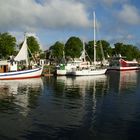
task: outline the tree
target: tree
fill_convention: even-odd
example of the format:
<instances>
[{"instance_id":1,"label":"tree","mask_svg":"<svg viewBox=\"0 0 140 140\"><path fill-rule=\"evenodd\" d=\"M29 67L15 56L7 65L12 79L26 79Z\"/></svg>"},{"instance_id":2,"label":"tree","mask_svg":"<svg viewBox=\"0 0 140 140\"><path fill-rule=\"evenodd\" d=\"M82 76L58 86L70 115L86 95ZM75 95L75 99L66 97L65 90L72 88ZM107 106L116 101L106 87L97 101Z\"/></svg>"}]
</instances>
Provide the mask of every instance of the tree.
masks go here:
<instances>
[{"instance_id":1,"label":"tree","mask_svg":"<svg viewBox=\"0 0 140 140\"><path fill-rule=\"evenodd\" d=\"M96 43L96 60L100 60L99 61L103 60L103 55L104 55L106 59L108 57L106 56L111 54L111 49L110 45L107 41L103 40L98 40ZM94 58L94 41L89 41L86 45L86 50L88 54L92 61Z\"/></svg>"},{"instance_id":2,"label":"tree","mask_svg":"<svg viewBox=\"0 0 140 140\"><path fill-rule=\"evenodd\" d=\"M86 43L85 48L88 55L93 62L94 56L94 41L88 41L90 42Z\"/></svg>"},{"instance_id":3,"label":"tree","mask_svg":"<svg viewBox=\"0 0 140 140\"><path fill-rule=\"evenodd\" d=\"M66 43L65 46L65 53L67 57L70 57L74 59L75 58L76 58L80 57L83 46L83 44L81 40L77 37L70 37Z\"/></svg>"},{"instance_id":4,"label":"tree","mask_svg":"<svg viewBox=\"0 0 140 140\"><path fill-rule=\"evenodd\" d=\"M114 44L115 48L115 53L118 54L125 55L121 53L124 53L124 44L122 43L116 43Z\"/></svg>"},{"instance_id":5,"label":"tree","mask_svg":"<svg viewBox=\"0 0 140 140\"><path fill-rule=\"evenodd\" d=\"M133 53L133 58L140 59L140 50L135 46L133 46L133 51L132 49Z\"/></svg>"},{"instance_id":6,"label":"tree","mask_svg":"<svg viewBox=\"0 0 140 140\"><path fill-rule=\"evenodd\" d=\"M138 48L132 45L124 45L124 53L125 51L124 55L126 56L127 60L132 60L135 59L133 58L138 59L140 55L140 52Z\"/></svg>"},{"instance_id":7,"label":"tree","mask_svg":"<svg viewBox=\"0 0 140 140\"><path fill-rule=\"evenodd\" d=\"M40 46L38 42L35 37L31 36L27 38L27 43L30 50L32 54L36 54L40 52Z\"/></svg>"},{"instance_id":8,"label":"tree","mask_svg":"<svg viewBox=\"0 0 140 140\"><path fill-rule=\"evenodd\" d=\"M0 51L1 49L0 55L1 57L6 59L11 55L13 55L15 51L16 42L16 38L11 35L8 33L4 33L0 34Z\"/></svg>"},{"instance_id":9,"label":"tree","mask_svg":"<svg viewBox=\"0 0 140 140\"><path fill-rule=\"evenodd\" d=\"M104 40L99 40L97 41L98 53L100 53L101 55L100 57L102 58L102 56L101 52L102 50L106 59L107 58L109 54L109 57L112 53L110 45L110 43Z\"/></svg>"},{"instance_id":10,"label":"tree","mask_svg":"<svg viewBox=\"0 0 140 140\"><path fill-rule=\"evenodd\" d=\"M64 52L64 44L59 42L58 40L55 44L50 47L51 54L53 58L54 58L57 63L58 63L62 60Z\"/></svg>"},{"instance_id":11,"label":"tree","mask_svg":"<svg viewBox=\"0 0 140 140\"><path fill-rule=\"evenodd\" d=\"M46 57L46 56L45 52L40 49L39 51L40 55L40 59L45 59Z\"/></svg>"},{"instance_id":12,"label":"tree","mask_svg":"<svg viewBox=\"0 0 140 140\"><path fill-rule=\"evenodd\" d=\"M117 43L115 45L114 43L115 49L115 53L117 54L121 54L121 55L126 57L127 60L132 60L135 59L133 58L138 59L140 55L140 50L136 47L132 45L129 44Z\"/></svg>"}]
</instances>

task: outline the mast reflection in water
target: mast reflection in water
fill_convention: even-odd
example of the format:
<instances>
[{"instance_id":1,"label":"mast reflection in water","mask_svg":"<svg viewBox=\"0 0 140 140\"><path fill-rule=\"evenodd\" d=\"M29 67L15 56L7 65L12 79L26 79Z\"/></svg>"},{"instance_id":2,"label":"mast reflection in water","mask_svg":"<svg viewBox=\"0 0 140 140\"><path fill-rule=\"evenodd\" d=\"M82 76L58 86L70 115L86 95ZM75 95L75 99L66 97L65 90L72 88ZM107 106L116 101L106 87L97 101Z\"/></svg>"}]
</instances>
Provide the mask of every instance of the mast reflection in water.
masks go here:
<instances>
[{"instance_id":1,"label":"mast reflection in water","mask_svg":"<svg viewBox=\"0 0 140 140\"><path fill-rule=\"evenodd\" d=\"M139 92L140 88L140 76L139 72L110 72L109 74L100 76L59 77L47 77L27 80L15 81L0 81L0 87L1 91L0 98L0 139L17 139L42 140L59 139L65 140L72 139L83 140L87 139L88 140L92 139L103 140L107 139L112 140L116 140L120 139L125 140L130 139L134 139L139 136L140 127L140 96Z\"/></svg>"}]
</instances>

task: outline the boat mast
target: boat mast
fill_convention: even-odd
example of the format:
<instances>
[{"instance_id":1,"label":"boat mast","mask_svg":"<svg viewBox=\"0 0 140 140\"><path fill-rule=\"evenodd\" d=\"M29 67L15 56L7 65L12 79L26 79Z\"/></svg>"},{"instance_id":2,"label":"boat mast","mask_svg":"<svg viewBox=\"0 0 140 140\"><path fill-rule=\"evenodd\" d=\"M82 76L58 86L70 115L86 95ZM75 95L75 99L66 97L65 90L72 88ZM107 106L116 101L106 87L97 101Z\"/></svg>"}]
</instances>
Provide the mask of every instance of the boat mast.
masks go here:
<instances>
[{"instance_id":1,"label":"boat mast","mask_svg":"<svg viewBox=\"0 0 140 140\"><path fill-rule=\"evenodd\" d=\"M83 39L83 55L84 63L86 61L85 54L85 44Z\"/></svg>"},{"instance_id":2,"label":"boat mast","mask_svg":"<svg viewBox=\"0 0 140 140\"><path fill-rule=\"evenodd\" d=\"M96 24L95 17L95 11L93 12L94 24L94 66L96 63L96 33L95 28Z\"/></svg>"},{"instance_id":3,"label":"boat mast","mask_svg":"<svg viewBox=\"0 0 140 140\"><path fill-rule=\"evenodd\" d=\"M27 49L26 47L27 54L26 63L26 67L30 66L29 65L29 57L28 50L27 41L27 37L25 32L24 38L25 38Z\"/></svg>"},{"instance_id":4,"label":"boat mast","mask_svg":"<svg viewBox=\"0 0 140 140\"><path fill-rule=\"evenodd\" d=\"M63 59L64 63L66 63L65 54L64 48L63 50Z\"/></svg>"}]
</instances>

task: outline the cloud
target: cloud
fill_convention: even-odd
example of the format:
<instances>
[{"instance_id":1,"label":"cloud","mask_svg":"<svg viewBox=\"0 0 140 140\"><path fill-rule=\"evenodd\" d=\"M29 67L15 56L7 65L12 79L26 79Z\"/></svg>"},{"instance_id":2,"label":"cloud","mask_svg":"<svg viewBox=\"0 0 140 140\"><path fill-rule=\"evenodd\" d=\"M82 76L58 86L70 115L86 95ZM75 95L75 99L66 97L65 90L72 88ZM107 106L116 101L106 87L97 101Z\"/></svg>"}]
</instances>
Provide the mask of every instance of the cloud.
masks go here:
<instances>
[{"instance_id":1,"label":"cloud","mask_svg":"<svg viewBox=\"0 0 140 140\"><path fill-rule=\"evenodd\" d=\"M119 1L117 0L102 0L104 4L109 5L107 6L111 6L115 3Z\"/></svg>"},{"instance_id":2,"label":"cloud","mask_svg":"<svg viewBox=\"0 0 140 140\"><path fill-rule=\"evenodd\" d=\"M119 19L123 22L131 25L135 25L140 24L140 17L138 9L134 6L126 4L122 6L124 7L122 9L118 14Z\"/></svg>"},{"instance_id":3,"label":"cloud","mask_svg":"<svg viewBox=\"0 0 140 140\"><path fill-rule=\"evenodd\" d=\"M72 26L75 27L86 27L90 24L89 23L87 16L86 10L83 4L78 2L65 0L52 0L48 3L45 3L44 11L42 12L46 11L47 16L45 15L44 15L45 17L43 18L44 20L46 16L46 20L45 20L48 24L49 27L57 27L55 26L64 27Z\"/></svg>"},{"instance_id":4,"label":"cloud","mask_svg":"<svg viewBox=\"0 0 140 140\"><path fill-rule=\"evenodd\" d=\"M122 42L130 44L133 44L133 42L135 39L136 38L134 34L125 33L123 34L117 34L116 33L115 38L112 36L107 36L107 40L112 44L114 44L118 42Z\"/></svg>"},{"instance_id":5,"label":"cloud","mask_svg":"<svg viewBox=\"0 0 140 140\"><path fill-rule=\"evenodd\" d=\"M90 22L88 18L88 16L86 12L86 9L82 3L73 1L74 0L68 1L70 0L44 0L41 4L39 0L9 0L1 0L0 3L0 29L1 31L10 30L19 30L34 31L40 28L50 28L55 29L59 28L72 27L85 27L89 26Z\"/></svg>"},{"instance_id":6,"label":"cloud","mask_svg":"<svg viewBox=\"0 0 140 140\"><path fill-rule=\"evenodd\" d=\"M109 7L114 6L116 6L116 4L124 4L129 2L129 0L120 0L122 1L116 0L100 0L100 4L101 2L103 6L104 5L108 7L109 5Z\"/></svg>"}]
</instances>

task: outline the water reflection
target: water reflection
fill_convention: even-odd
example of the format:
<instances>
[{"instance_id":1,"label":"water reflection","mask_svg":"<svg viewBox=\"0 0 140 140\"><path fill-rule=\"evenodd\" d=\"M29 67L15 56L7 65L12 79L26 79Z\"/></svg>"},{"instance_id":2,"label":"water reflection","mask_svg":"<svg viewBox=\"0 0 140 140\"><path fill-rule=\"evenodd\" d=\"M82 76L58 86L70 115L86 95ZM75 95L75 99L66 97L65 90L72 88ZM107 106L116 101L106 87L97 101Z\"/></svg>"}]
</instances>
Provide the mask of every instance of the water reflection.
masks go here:
<instances>
[{"instance_id":1,"label":"water reflection","mask_svg":"<svg viewBox=\"0 0 140 140\"><path fill-rule=\"evenodd\" d=\"M133 88L135 86L136 88L138 77L138 72L137 71L134 71L130 72L122 72L120 75L121 78L120 79L119 90L122 90L128 88Z\"/></svg>"},{"instance_id":2,"label":"water reflection","mask_svg":"<svg viewBox=\"0 0 140 140\"><path fill-rule=\"evenodd\" d=\"M128 138L129 132L135 131L135 128L139 130L140 121L138 121L140 117L140 104L139 100L140 96L139 92L140 86L140 73L131 72L131 73L126 72L122 73L118 72L113 72L106 75L98 76L90 76L68 77L44 77L42 83L42 79L34 79L29 82L28 80L20 81L0 81L1 96L0 99L0 139L34 139L32 140L41 139L54 139L58 140L62 139L96 139L100 140L109 139L122 139L124 140ZM134 121L139 124L135 127Z\"/></svg>"},{"instance_id":3,"label":"water reflection","mask_svg":"<svg viewBox=\"0 0 140 140\"><path fill-rule=\"evenodd\" d=\"M86 76L70 77L64 77L66 76L57 77L57 84L62 86L63 84L63 90L62 88L63 92L65 90L67 94L69 91L71 95L73 93L71 93L73 90L75 94L75 90L77 90L77 94L79 94L79 95L84 97L86 92L86 90L90 90L92 87L93 89L94 94L96 91L96 87L97 89L99 85L100 86L103 88L106 84L107 79L106 75L102 75L98 76Z\"/></svg>"},{"instance_id":4,"label":"water reflection","mask_svg":"<svg viewBox=\"0 0 140 140\"><path fill-rule=\"evenodd\" d=\"M67 137L68 133L66 135L65 132L69 132L71 134L75 132L81 139L95 139L93 138L102 139L107 139L111 138L114 139L118 139L122 132L124 132L124 140L127 133L127 128L130 128L129 123L127 125L127 121L131 121L136 113L137 108L136 101L136 96L135 92L138 92L137 87L139 88L138 84L139 76L139 72L112 72L107 75L83 77L84 76L74 77L58 77L50 82L50 86L52 84L53 88L50 89L52 94L49 101L47 105L48 115L51 116L47 118L47 123L48 125L58 129L49 129L53 131L48 131L48 135L53 135L56 139L59 134L63 139L63 135ZM66 131L62 134L60 133L63 129ZM118 127L122 131L120 132L118 131ZM125 120L125 123L124 123L120 120ZM118 134L116 137L116 132Z\"/></svg>"},{"instance_id":5,"label":"water reflection","mask_svg":"<svg viewBox=\"0 0 140 140\"><path fill-rule=\"evenodd\" d=\"M63 128L71 130L74 130L85 125L85 124L90 127L91 125L92 119L93 121L95 117L96 107L96 97L101 96L104 94L107 86L107 77L104 75L100 76L78 77L57 77L56 80L52 81L53 88L51 90L51 96L47 97L49 101L48 102L45 109L46 109L49 117L47 117L47 123L55 128ZM55 134L54 133L58 133L57 132L54 128L53 130L53 136L55 136ZM51 86L50 84L49 87ZM50 132L49 130L48 133Z\"/></svg>"},{"instance_id":6,"label":"water reflection","mask_svg":"<svg viewBox=\"0 0 140 140\"><path fill-rule=\"evenodd\" d=\"M109 84L109 89L112 90L113 90L117 93L121 93L125 91L123 90L130 90L135 88L136 89L138 83L140 82L138 82L139 78L138 80L139 76L139 71L123 71L121 72L115 71L111 72L108 74L109 83L108 86Z\"/></svg>"},{"instance_id":7,"label":"water reflection","mask_svg":"<svg viewBox=\"0 0 140 140\"><path fill-rule=\"evenodd\" d=\"M4 103L8 105L10 108L10 105L14 104L14 106L16 105L20 112L21 113L25 115L26 115L29 109L29 106L31 106L33 102L33 96L37 96L35 95L41 92L39 92L43 87L43 82L41 78L34 78L36 79L31 79L15 80L1 80L0 83L0 91L1 89L0 96L0 104L1 108L6 107L2 104Z\"/></svg>"}]
</instances>

